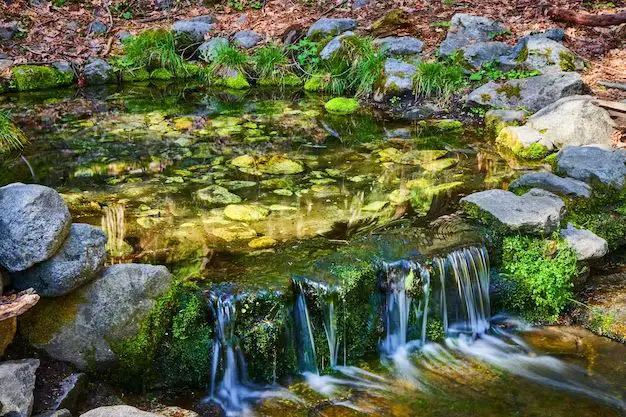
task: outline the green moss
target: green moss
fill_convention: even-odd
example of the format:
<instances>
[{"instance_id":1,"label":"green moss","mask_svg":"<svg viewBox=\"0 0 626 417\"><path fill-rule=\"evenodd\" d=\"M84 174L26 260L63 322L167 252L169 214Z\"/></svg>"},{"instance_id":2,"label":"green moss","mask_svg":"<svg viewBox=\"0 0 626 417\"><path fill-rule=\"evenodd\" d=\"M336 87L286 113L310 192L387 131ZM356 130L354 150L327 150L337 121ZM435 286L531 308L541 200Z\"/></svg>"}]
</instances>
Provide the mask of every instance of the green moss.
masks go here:
<instances>
[{"instance_id":1,"label":"green moss","mask_svg":"<svg viewBox=\"0 0 626 417\"><path fill-rule=\"evenodd\" d=\"M242 73L238 71L236 76L232 76L226 77L223 80L224 85L229 88L237 90L241 89L245 89L250 87L250 85Z\"/></svg>"},{"instance_id":2,"label":"green moss","mask_svg":"<svg viewBox=\"0 0 626 417\"><path fill-rule=\"evenodd\" d=\"M28 91L54 88L72 84L74 78L74 74L70 72L62 72L52 67L31 65L25 65L21 66L17 66L12 69L11 86L18 91Z\"/></svg>"},{"instance_id":3,"label":"green moss","mask_svg":"<svg viewBox=\"0 0 626 417\"><path fill-rule=\"evenodd\" d=\"M516 144L511 148L514 154L519 157L523 159L534 160L539 160L543 158L551 152L545 145L538 143L534 143L526 147L520 144Z\"/></svg>"},{"instance_id":4,"label":"green moss","mask_svg":"<svg viewBox=\"0 0 626 417\"><path fill-rule=\"evenodd\" d=\"M524 46L516 59L517 62L520 63L524 62L528 59L529 51L527 46Z\"/></svg>"},{"instance_id":5,"label":"green moss","mask_svg":"<svg viewBox=\"0 0 626 417\"><path fill-rule=\"evenodd\" d=\"M150 78L156 80L163 80L165 81L170 80L174 78L173 74L168 70L164 68L158 68L154 70L153 70L151 74L150 73Z\"/></svg>"},{"instance_id":6,"label":"green moss","mask_svg":"<svg viewBox=\"0 0 626 417\"><path fill-rule=\"evenodd\" d=\"M505 121L500 118L494 113L490 114L486 114L484 121L487 132L494 137L498 137L501 132L505 127L512 126L519 126L520 121L516 120Z\"/></svg>"},{"instance_id":7,"label":"green moss","mask_svg":"<svg viewBox=\"0 0 626 417\"><path fill-rule=\"evenodd\" d=\"M552 240L526 236L515 235L504 237L503 242L501 264L504 275L502 279L508 284L509 288L500 307L522 314L525 318L534 322L554 322L567 305L572 296L573 280L578 274L576 253L563 240L559 239Z\"/></svg>"},{"instance_id":8,"label":"green moss","mask_svg":"<svg viewBox=\"0 0 626 417\"><path fill-rule=\"evenodd\" d=\"M327 84L325 75L320 74L316 74L311 77L305 82L304 87L305 91L309 91L314 92L322 91L326 88Z\"/></svg>"},{"instance_id":9,"label":"green moss","mask_svg":"<svg viewBox=\"0 0 626 417\"><path fill-rule=\"evenodd\" d=\"M372 34L376 36L387 34L392 32L395 30L403 28L411 25L409 14L398 7L397 9L393 9L388 12L382 17L372 23L371 28Z\"/></svg>"},{"instance_id":10,"label":"green moss","mask_svg":"<svg viewBox=\"0 0 626 417\"><path fill-rule=\"evenodd\" d=\"M435 125L438 129L447 130L455 130L463 128L463 124L461 121L448 119L443 119L445 120L439 120Z\"/></svg>"},{"instance_id":11,"label":"green moss","mask_svg":"<svg viewBox=\"0 0 626 417\"><path fill-rule=\"evenodd\" d=\"M20 332L27 338L29 342L35 345L48 343L56 333L62 329L67 324L71 323L75 318L79 308L86 300L81 291L76 291L63 297L51 298L42 298L36 305L36 306L20 317Z\"/></svg>"},{"instance_id":12,"label":"green moss","mask_svg":"<svg viewBox=\"0 0 626 417\"><path fill-rule=\"evenodd\" d=\"M517 83L516 85L505 83L496 89L497 93L502 94L504 94L508 99L515 98L521 98L521 88Z\"/></svg>"},{"instance_id":13,"label":"green moss","mask_svg":"<svg viewBox=\"0 0 626 417\"><path fill-rule=\"evenodd\" d=\"M287 86L294 87L302 85L302 80L297 75L293 74L285 74L287 75L282 75L278 77L272 77L260 78L257 82L258 85L263 86Z\"/></svg>"},{"instance_id":14,"label":"green moss","mask_svg":"<svg viewBox=\"0 0 626 417\"><path fill-rule=\"evenodd\" d=\"M575 62L576 58L573 54L564 50L559 53L559 65L562 71L574 71L576 70L576 66Z\"/></svg>"},{"instance_id":15,"label":"green moss","mask_svg":"<svg viewBox=\"0 0 626 417\"><path fill-rule=\"evenodd\" d=\"M427 336L427 340L437 343L442 343L445 339L445 329L443 328L443 324L441 320L429 316L427 323L427 328L426 332Z\"/></svg>"},{"instance_id":16,"label":"green moss","mask_svg":"<svg viewBox=\"0 0 626 417\"><path fill-rule=\"evenodd\" d=\"M197 289L178 280L171 288L169 292L159 299L141 324L140 329L135 337L112 344L112 349L118 356L120 361L116 379L130 388L143 389L157 383L178 388L182 386L203 387L210 372L210 352L212 344L212 330L207 323L207 308Z\"/></svg>"},{"instance_id":17,"label":"green moss","mask_svg":"<svg viewBox=\"0 0 626 417\"><path fill-rule=\"evenodd\" d=\"M139 69L135 70L126 69L121 71L121 78L123 82L127 82L144 81L150 79L150 74L144 67Z\"/></svg>"},{"instance_id":18,"label":"green moss","mask_svg":"<svg viewBox=\"0 0 626 417\"><path fill-rule=\"evenodd\" d=\"M353 113L359 109L360 105L357 99L341 97L337 97L332 99L325 103L325 109L329 112L335 114L344 115Z\"/></svg>"}]
</instances>

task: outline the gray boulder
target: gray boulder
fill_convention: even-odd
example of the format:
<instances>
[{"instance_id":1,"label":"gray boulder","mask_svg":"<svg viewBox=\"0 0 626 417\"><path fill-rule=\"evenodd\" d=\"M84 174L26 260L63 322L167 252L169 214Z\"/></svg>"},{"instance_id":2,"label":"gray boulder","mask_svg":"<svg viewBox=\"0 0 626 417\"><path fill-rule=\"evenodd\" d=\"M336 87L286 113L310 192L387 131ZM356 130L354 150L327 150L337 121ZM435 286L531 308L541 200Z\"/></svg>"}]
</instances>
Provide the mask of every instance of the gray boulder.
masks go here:
<instances>
[{"instance_id":1,"label":"gray boulder","mask_svg":"<svg viewBox=\"0 0 626 417\"><path fill-rule=\"evenodd\" d=\"M249 30L241 31L234 34L233 38L233 42L237 45L243 48L247 49L251 48L255 46L262 41L263 37L257 33L253 31Z\"/></svg>"},{"instance_id":2,"label":"gray boulder","mask_svg":"<svg viewBox=\"0 0 626 417\"><path fill-rule=\"evenodd\" d=\"M0 22L0 39L5 40L10 40L19 33L20 29L19 23L16 21L11 21L9 22Z\"/></svg>"},{"instance_id":3,"label":"gray boulder","mask_svg":"<svg viewBox=\"0 0 626 417\"><path fill-rule=\"evenodd\" d=\"M169 290L172 280L172 276L165 267L139 264L121 264L111 266L105 269L101 277L84 286L67 297L41 300L38 305L20 318L20 328L25 337L36 347L45 350L52 358L72 363L81 369L86 369L89 364L103 369L118 360L111 348L112 344L136 336L142 321L154 306L157 299Z\"/></svg>"},{"instance_id":4,"label":"gray boulder","mask_svg":"<svg viewBox=\"0 0 626 417\"><path fill-rule=\"evenodd\" d=\"M111 83L115 82L116 78L114 70L112 66L102 59L97 58L92 60L87 64L85 66L83 70L83 75L87 84L90 85L97 85Z\"/></svg>"},{"instance_id":5,"label":"gray boulder","mask_svg":"<svg viewBox=\"0 0 626 417\"><path fill-rule=\"evenodd\" d=\"M559 147L567 145L574 145L579 146L593 144L610 145L615 124L606 110L594 105L592 96L570 96L561 99L540 110L528 119L527 125L542 132L546 138Z\"/></svg>"},{"instance_id":6,"label":"gray boulder","mask_svg":"<svg viewBox=\"0 0 626 417\"><path fill-rule=\"evenodd\" d=\"M510 184L509 189L514 190L520 188L540 188L556 194L571 197L578 197L587 198L591 197L592 191L591 187L587 183L570 178L564 178L548 172L532 172L524 175Z\"/></svg>"},{"instance_id":7,"label":"gray boulder","mask_svg":"<svg viewBox=\"0 0 626 417\"><path fill-rule=\"evenodd\" d=\"M36 264L52 257L62 245L69 232L71 224L71 219L69 211L64 201L56 191L50 188L39 185L28 185L16 183L0 188L0 263L10 272L22 271Z\"/></svg>"},{"instance_id":8,"label":"gray boulder","mask_svg":"<svg viewBox=\"0 0 626 417\"><path fill-rule=\"evenodd\" d=\"M547 235L557 230L565 211L565 205L559 197L547 191L539 189L532 189L520 197L511 192L498 189L494 189L475 193L461 199L461 204L467 212L480 218L486 214L510 230L541 235Z\"/></svg>"},{"instance_id":9,"label":"gray boulder","mask_svg":"<svg viewBox=\"0 0 626 417\"><path fill-rule=\"evenodd\" d=\"M41 295L45 297L55 297L65 295L92 280L104 265L107 255L105 247L108 238L101 229L87 224L73 224L63 245L55 256L26 270L12 274L13 284L17 289L22 290L33 288Z\"/></svg>"},{"instance_id":10,"label":"gray boulder","mask_svg":"<svg viewBox=\"0 0 626 417\"><path fill-rule=\"evenodd\" d=\"M491 41L489 42L482 42L471 44L462 48L461 49L464 60L474 68L479 68L486 63L495 61L500 62L507 62L506 57L511 53L513 48L504 42L499 42Z\"/></svg>"},{"instance_id":11,"label":"gray boulder","mask_svg":"<svg viewBox=\"0 0 626 417\"><path fill-rule=\"evenodd\" d=\"M401 37L389 36L390 37L381 38L374 40L374 44L380 46L378 47L388 55L417 55L422 52L424 43L417 38L406 36Z\"/></svg>"},{"instance_id":12,"label":"gray boulder","mask_svg":"<svg viewBox=\"0 0 626 417\"><path fill-rule=\"evenodd\" d=\"M322 37L330 35L337 35L350 30L354 30L357 26L357 22L355 19L345 18L321 18L310 27L307 33L307 37L311 38Z\"/></svg>"},{"instance_id":13,"label":"gray boulder","mask_svg":"<svg viewBox=\"0 0 626 417\"><path fill-rule=\"evenodd\" d=\"M215 58L217 49L227 46L229 43L227 38L221 37L217 37L209 40L203 43L199 46L197 51L200 58L207 62L211 62Z\"/></svg>"},{"instance_id":14,"label":"gray boulder","mask_svg":"<svg viewBox=\"0 0 626 417\"><path fill-rule=\"evenodd\" d=\"M93 34L102 34L106 33L108 29L106 25L101 21L99 20L95 20L90 24L89 28L89 32Z\"/></svg>"},{"instance_id":15,"label":"gray boulder","mask_svg":"<svg viewBox=\"0 0 626 417\"><path fill-rule=\"evenodd\" d=\"M517 48L525 59L521 61L518 58L518 62L523 64L527 68L540 70L544 73L566 71L582 71L585 65L583 59L576 55L561 43L544 36L531 36L521 41L523 44L522 49Z\"/></svg>"},{"instance_id":16,"label":"gray boulder","mask_svg":"<svg viewBox=\"0 0 626 417\"><path fill-rule=\"evenodd\" d=\"M194 20L202 17L198 17L193 19L176 21L171 28L175 35L187 37L191 41L196 42L200 42L204 40L206 35L214 29L214 24L201 20Z\"/></svg>"},{"instance_id":17,"label":"gray boulder","mask_svg":"<svg viewBox=\"0 0 626 417\"><path fill-rule=\"evenodd\" d=\"M608 245L607 241L588 230L582 229L576 229L572 224L568 224L567 228L561 230L560 235L572 249L576 252L578 261L601 258L608 253Z\"/></svg>"},{"instance_id":18,"label":"gray boulder","mask_svg":"<svg viewBox=\"0 0 626 417\"><path fill-rule=\"evenodd\" d=\"M0 412L4 415L10 414L21 417L29 417L32 411L34 400L33 391L35 387L36 372L41 362L36 359L23 359L25 360L7 361L0 363L0 405L2 405Z\"/></svg>"},{"instance_id":19,"label":"gray boulder","mask_svg":"<svg viewBox=\"0 0 626 417\"><path fill-rule=\"evenodd\" d=\"M335 52L339 51L342 47L342 40L347 37L355 35L352 31L347 31L342 34L335 37L329 42L325 46L320 52L319 56L323 59L329 59Z\"/></svg>"},{"instance_id":20,"label":"gray boulder","mask_svg":"<svg viewBox=\"0 0 626 417\"><path fill-rule=\"evenodd\" d=\"M582 181L589 182L596 181L606 185L615 186L621 188L624 186L624 178L626 175L626 151L621 149L613 150L606 148L594 146L585 146L581 147L573 146L567 146L558 153L556 159L556 169L557 173L567 175L571 177Z\"/></svg>"},{"instance_id":21,"label":"gray boulder","mask_svg":"<svg viewBox=\"0 0 626 417\"><path fill-rule=\"evenodd\" d=\"M133 407L124 405L114 406L102 407L89 411L81 415L80 417L163 417L160 415L143 411Z\"/></svg>"},{"instance_id":22,"label":"gray boulder","mask_svg":"<svg viewBox=\"0 0 626 417\"><path fill-rule=\"evenodd\" d=\"M212 24L217 23L217 19L214 16L210 15L201 15L199 16L193 17L189 19L186 20L194 22L200 22L208 24Z\"/></svg>"},{"instance_id":23,"label":"gray boulder","mask_svg":"<svg viewBox=\"0 0 626 417\"><path fill-rule=\"evenodd\" d=\"M62 410L50 411L46 412L35 416L33 417L72 417L72 415L69 410L65 409L60 409Z\"/></svg>"},{"instance_id":24,"label":"gray boulder","mask_svg":"<svg viewBox=\"0 0 626 417\"><path fill-rule=\"evenodd\" d=\"M505 31L507 29L499 23L483 17L464 14L455 14L451 20L451 25L448 31L446 38L441 44L439 48L439 52L441 56L449 56L453 54L458 50L472 44L483 42L491 41L494 36Z\"/></svg>"},{"instance_id":25,"label":"gray boulder","mask_svg":"<svg viewBox=\"0 0 626 417\"><path fill-rule=\"evenodd\" d=\"M469 106L485 106L499 108L518 108L523 107L533 112L537 111L561 98L582 93L584 85L580 75L576 73L557 73L498 83L492 81L472 91L466 99Z\"/></svg>"},{"instance_id":26,"label":"gray boulder","mask_svg":"<svg viewBox=\"0 0 626 417\"><path fill-rule=\"evenodd\" d=\"M385 78L384 91L384 95L389 96L398 96L407 94L413 92L413 78L417 71L415 66L406 62L391 58L390 58L385 61L384 70Z\"/></svg>"}]
</instances>

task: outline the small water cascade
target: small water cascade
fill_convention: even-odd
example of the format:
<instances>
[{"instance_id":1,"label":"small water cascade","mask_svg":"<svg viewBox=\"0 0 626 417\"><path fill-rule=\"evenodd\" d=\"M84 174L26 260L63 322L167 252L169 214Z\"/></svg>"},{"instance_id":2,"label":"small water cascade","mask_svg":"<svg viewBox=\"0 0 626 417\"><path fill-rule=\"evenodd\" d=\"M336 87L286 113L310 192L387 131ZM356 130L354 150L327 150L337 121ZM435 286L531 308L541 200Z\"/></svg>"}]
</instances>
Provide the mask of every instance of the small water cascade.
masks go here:
<instances>
[{"instance_id":1,"label":"small water cascade","mask_svg":"<svg viewBox=\"0 0 626 417\"><path fill-rule=\"evenodd\" d=\"M439 277L441 287L440 292L442 324L447 336L461 333L470 334L475 337L486 332L490 325L490 309L489 288L490 276L488 255L485 248L471 247L452 252L445 258L435 258L433 263Z\"/></svg>"},{"instance_id":2,"label":"small water cascade","mask_svg":"<svg viewBox=\"0 0 626 417\"><path fill-rule=\"evenodd\" d=\"M296 332L296 337L299 368L301 372L306 372L319 374L313 331L306 300L306 296L301 281L294 281L296 296L294 308L294 313Z\"/></svg>"},{"instance_id":3,"label":"small water cascade","mask_svg":"<svg viewBox=\"0 0 626 417\"><path fill-rule=\"evenodd\" d=\"M335 309L336 298L336 294L331 294L324 299L322 311L324 320L323 324L329 351L330 368L335 368L338 364L339 344L337 316ZM344 366L346 359L344 353Z\"/></svg>"},{"instance_id":4,"label":"small water cascade","mask_svg":"<svg viewBox=\"0 0 626 417\"><path fill-rule=\"evenodd\" d=\"M392 355L401 347L407 345L411 315L413 310L415 319L420 321L416 324L419 329L420 341L425 343L428 311L428 299L430 283L430 273L420 265L411 261L402 260L391 263L384 263L381 272L384 276L382 281L385 288L386 298L384 315L385 329L386 333L380 347L383 354ZM420 298L412 309L413 299L417 294Z\"/></svg>"}]
</instances>

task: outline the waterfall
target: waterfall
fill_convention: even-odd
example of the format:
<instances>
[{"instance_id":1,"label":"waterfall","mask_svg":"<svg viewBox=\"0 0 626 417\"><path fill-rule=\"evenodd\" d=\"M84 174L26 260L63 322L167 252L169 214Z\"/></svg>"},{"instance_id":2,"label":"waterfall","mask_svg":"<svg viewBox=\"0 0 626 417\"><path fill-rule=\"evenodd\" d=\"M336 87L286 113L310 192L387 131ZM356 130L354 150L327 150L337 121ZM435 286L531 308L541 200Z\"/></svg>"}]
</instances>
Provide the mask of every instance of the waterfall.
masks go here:
<instances>
[{"instance_id":1,"label":"waterfall","mask_svg":"<svg viewBox=\"0 0 626 417\"><path fill-rule=\"evenodd\" d=\"M235 298L227 294L211 294L210 296L210 306L215 319L215 338L213 346L210 386L210 399L218 403L223 409L236 415L246 408L245 401L247 394L247 390L244 385L247 377L246 363L242 353L237 345L234 331L236 316ZM219 372L222 368L221 378L218 382Z\"/></svg>"},{"instance_id":2,"label":"waterfall","mask_svg":"<svg viewBox=\"0 0 626 417\"><path fill-rule=\"evenodd\" d=\"M323 324L329 350L330 367L334 368L338 365L339 344L339 340L337 332L337 317L335 311L335 294L329 294L325 300L324 305L322 310L324 318ZM344 366L346 360L344 354Z\"/></svg>"},{"instance_id":3,"label":"waterfall","mask_svg":"<svg viewBox=\"0 0 626 417\"><path fill-rule=\"evenodd\" d=\"M399 348L407 344L407 339L409 331L411 307L414 295L419 295L420 299L414 310L416 320L421 318L420 338L421 344L425 343L428 308L428 300L430 280L430 273L420 265L411 261L401 260L390 263L384 263L381 272L384 276L383 284L386 294L384 317L386 336L380 347L382 352L388 355L393 354Z\"/></svg>"},{"instance_id":4,"label":"waterfall","mask_svg":"<svg viewBox=\"0 0 626 417\"><path fill-rule=\"evenodd\" d=\"M306 296L300 281L294 281L294 285L296 292L296 297L294 311L296 330L296 338L298 349L297 348L299 367L302 372L307 372L319 374L317 363L317 358L312 326L309 316L309 312L307 307Z\"/></svg>"},{"instance_id":5,"label":"waterfall","mask_svg":"<svg viewBox=\"0 0 626 417\"><path fill-rule=\"evenodd\" d=\"M489 330L490 312L489 286L490 276L488 255L485 248L471 247L458 250L448 254L446 258L437 258L433 261L440 278L441 286L442 321L446 334L471 334L473 338Z\"/></svg>"}]
</instances>

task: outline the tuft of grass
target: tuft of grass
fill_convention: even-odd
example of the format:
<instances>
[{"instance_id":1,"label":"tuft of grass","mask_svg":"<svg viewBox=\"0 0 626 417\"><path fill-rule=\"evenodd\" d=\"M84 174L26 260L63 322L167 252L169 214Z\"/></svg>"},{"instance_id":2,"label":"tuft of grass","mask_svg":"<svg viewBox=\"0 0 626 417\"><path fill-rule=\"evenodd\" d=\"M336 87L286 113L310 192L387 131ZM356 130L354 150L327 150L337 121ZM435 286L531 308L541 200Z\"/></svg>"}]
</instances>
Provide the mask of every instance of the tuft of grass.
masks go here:
<instances>
[{"instance_id":1,"label":"tuft of grass","mask_svg":"<svg viewBox=\"0 0 626 417\"><path fill-rule=\"evenodd\" d=\"M225 44L226 45L221 45L216 48L213 59L208 69L210 74L215 75L221 70L235 70L240 72L244 72L245 68L249 63L250 59L244 52L232 46Z\"/></svg>"},{"instance_id":2,"label":"tuft of grass","mask_svg":"<svg viewBox=\"0 0 626 417\"><path fill-rule=\"evenodd\" d=\"M415 91L415 95L421 97L439 98L444 101L449 100L451 96L465 85L465 78L463 68L456 64L436 62L423 62L418 65L416 74L414 77Z\"/></svg>"},{"instance_id":3,"label":"tuft of grass","mask_svg":"<svg viewBox=\"0 0 626 417\"><path fill-rule=\"evenodd\" d=\"M347 54L352 63L348 76L350 80L349 87L354 90L357 96L366 96L373 92L375 84L383 77L385 56L383 52L374 45L371 38L365 38L349 37L343 41L347 48Z\"/></svg>"},{"instance_id":4,"label":"tuft of grass","mask_svg":"<svg viewBox=\"0 0 626 417\"><path fill-rule=\"evenodd\" d=\"M135 36L127 38L123 43L124 55L121 59L124 66L137 68L144 67L151 69L163 68L175 73L185 73L185 63L181 55L177 50L176 43L176 39L173 33L164 29L152 29L143 32Z\"/></svg>"},{"instance_id":5,"label":"tuft of grass","mask_svg":"<svg viewBox=\"0 0 626 417\"><path fill-rule=\"evenodd\" d=\"M10 120L8 116L0 112L0 154L23 149L23 146L27 143L27 139L21 130Z\"/></svg>"},{"instance_id":6,"label":"tuft of grass","mask_svg":"<svg viewBox=\"0 0 626 417\"><path fill-rule=\"evenodd\" d=\"M289 63L285 50L276 44L270 44L258 49L252 58L256 74L260 78L274 78L282 76L286 72Z\"/></svg>"}]
</instances>

